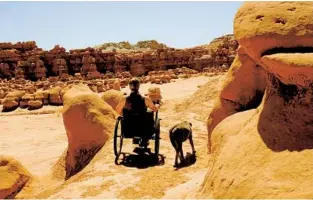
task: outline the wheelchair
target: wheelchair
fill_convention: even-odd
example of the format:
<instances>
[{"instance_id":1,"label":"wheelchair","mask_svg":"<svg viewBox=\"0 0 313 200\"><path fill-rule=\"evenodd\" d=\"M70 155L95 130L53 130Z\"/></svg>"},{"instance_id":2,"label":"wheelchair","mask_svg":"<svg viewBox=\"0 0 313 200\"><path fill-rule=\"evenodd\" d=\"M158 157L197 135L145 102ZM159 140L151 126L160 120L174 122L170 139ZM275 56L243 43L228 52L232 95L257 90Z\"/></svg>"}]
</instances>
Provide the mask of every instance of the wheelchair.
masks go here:
<instances>
[{"instance_id":1,"label":"wheelchair","mask_svg":"<svg viewBox=\"0 0 313 200\"><path fill-rule=\"evenodd\" d=\"M124 139L142 139L144 133L148 143L150 140L154 140L154 154L157 158L159 154L160 140L160 120L161 120L158 116L158 111L155 112L151 111L147 111L143 115L139 116L132 113L128 113L123 109L123 117L119 116L116 122L114 132L114 141L113 143L114 153L117 159L122 152L123 142ZM147 149L147 146L143 147Z\"/></svg>"}]
</instances>

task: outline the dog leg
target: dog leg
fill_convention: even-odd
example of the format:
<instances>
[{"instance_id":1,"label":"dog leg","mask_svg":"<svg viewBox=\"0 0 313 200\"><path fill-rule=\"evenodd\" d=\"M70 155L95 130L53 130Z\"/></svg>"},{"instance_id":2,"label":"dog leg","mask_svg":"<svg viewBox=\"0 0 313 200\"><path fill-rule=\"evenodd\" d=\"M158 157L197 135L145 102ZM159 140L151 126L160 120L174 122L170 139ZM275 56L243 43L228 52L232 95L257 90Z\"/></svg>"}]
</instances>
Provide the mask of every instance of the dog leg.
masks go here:
<instances>
[{"instance_id":1,"label":"dog leg","mask_svg":"<svg viewBox=\"0 0 313 200\"><path fill-rule=\"evenodd\" d=\"M178 165L178 159L179 153L178 149L174 149L176 150L175 162L174 167L177 167Z\"/></svg>"},{"instance_id":2,"label":"dog leg","mask_svg":"<svg viewBox=\"0 0 313 200\"><path fill-rule=\"evenodd\" d=\"M195 155L196 152L194 146L192 135L190 135L189 140L192 150L192 153Z\"/></svg>"},{"instance_id":3,"label":"dog leg","mask_svg":"<svg viewBox=\"0 0 313 200\"><path fill-rule=\"evenodd\" d=\"M185 163L184 155L183 152L182 145L180 145L180 157L181 163Z\"/></svg>"}]
</instances>

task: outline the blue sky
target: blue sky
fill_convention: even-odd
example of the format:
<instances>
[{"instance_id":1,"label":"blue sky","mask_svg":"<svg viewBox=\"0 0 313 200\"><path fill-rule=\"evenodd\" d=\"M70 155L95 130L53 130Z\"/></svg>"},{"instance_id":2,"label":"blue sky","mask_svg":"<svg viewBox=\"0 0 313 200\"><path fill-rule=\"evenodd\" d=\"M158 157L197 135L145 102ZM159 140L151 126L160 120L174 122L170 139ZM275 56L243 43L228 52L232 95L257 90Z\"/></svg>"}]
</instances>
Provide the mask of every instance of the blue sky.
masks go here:
<instances>
[{"instance_id":1,"label":"blue sky","mask_svg":"<svg viewBox=\"0 0 313 200\"><path fill-rule=\"evenodd\" d=\"M35 40L38 46L44 49L52 49L57 43L67 49L82 48L109 42L129 41L131 43L136 43L137 41L154 39L176 48L185 48L208 43L216 37L233 32L233 18L242 2L226 1L210 1L206 2L0 2L0 22L1 26L0 35L1 42L15 42L20 41Z\"/></svg>"}]
</instances>

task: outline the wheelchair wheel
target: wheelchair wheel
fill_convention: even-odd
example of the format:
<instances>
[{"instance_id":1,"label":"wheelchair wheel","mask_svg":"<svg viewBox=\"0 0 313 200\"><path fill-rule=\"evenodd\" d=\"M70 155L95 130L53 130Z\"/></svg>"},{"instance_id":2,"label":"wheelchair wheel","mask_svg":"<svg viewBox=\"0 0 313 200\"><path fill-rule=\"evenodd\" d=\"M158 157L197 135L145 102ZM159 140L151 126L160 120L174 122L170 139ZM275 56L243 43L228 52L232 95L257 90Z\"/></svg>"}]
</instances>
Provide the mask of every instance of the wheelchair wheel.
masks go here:
<instances>
[{"instance_id":1,"label":"wheelchair wheel","mask_svg":"<svg viewBox=\"0 0 313 200\"><path fill-rule=\"evenodd\" d=\"M115 125L114 138L114 153L117 158L121 153L123 142L123 137L121 127L121 122L122 118L118 118Z\"/></svg>"},{"instance_id":2,"label":"wheelchair wheel","mask_svg":"<svg viewBox=\"0 0 313 200\"><path fill-rule=\"evenodd\" d=\"M155 156L158 156L159 155L160 139L160 119L158 119L156 120L155 129L155 146L154 153L155 151Z\"/></svg>"}]
</instances>

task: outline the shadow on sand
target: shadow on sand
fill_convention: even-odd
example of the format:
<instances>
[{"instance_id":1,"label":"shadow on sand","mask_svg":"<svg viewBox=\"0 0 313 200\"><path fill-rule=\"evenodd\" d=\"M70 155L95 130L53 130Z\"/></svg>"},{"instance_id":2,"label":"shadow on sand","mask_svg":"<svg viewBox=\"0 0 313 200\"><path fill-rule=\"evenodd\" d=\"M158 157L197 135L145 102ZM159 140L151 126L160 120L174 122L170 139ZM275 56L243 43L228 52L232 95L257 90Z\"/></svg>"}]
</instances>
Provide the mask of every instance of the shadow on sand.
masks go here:
<instances>
[{"instance_id":1,"label":"shadow on sand","mask_svg":"<svg viewBox=\"0 0 313 200\"><path fill-rule=\"evenodd\" d=\"M135 153L130 153L132 154L126 153L121 153L121 155L115 159L115 164L118 165L122 165L128 167L134 167L140 169L148 168L149 167L160 166L164 165L165 161L165 157L161 154L160 154L156 157L154 153L152 153L150 148L145 149L141 148L135 148L133 152Z\"/></svg>"}]
</instances>

